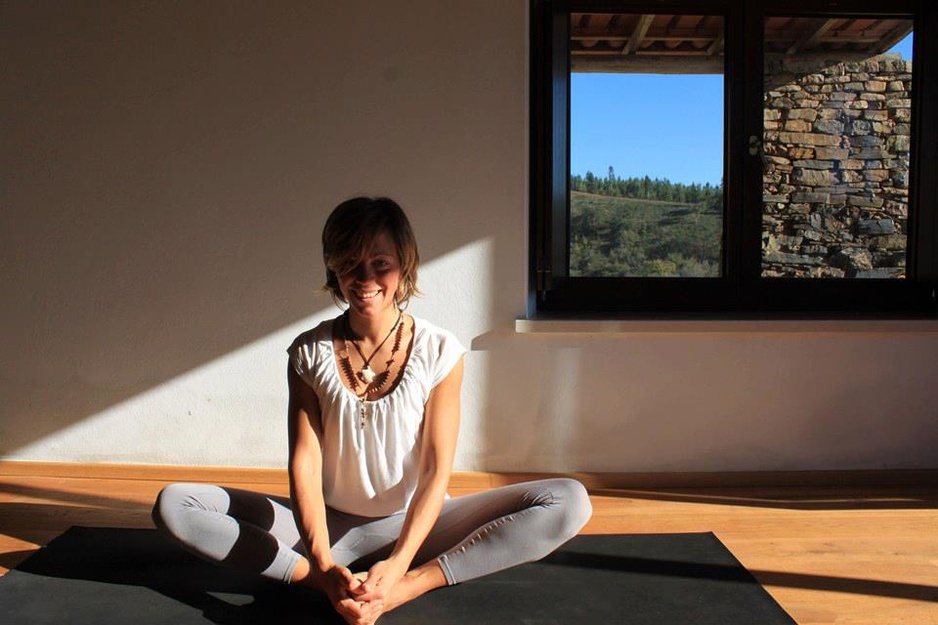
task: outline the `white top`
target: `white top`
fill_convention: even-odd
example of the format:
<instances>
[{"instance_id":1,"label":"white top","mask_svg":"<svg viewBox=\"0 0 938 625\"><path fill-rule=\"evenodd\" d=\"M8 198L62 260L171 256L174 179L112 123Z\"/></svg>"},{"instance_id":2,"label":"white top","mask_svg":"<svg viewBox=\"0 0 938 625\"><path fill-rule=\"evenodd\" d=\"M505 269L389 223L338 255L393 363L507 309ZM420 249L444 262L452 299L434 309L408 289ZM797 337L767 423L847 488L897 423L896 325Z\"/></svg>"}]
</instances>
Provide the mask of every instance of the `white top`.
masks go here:
<instances>
[{"instance_id":1,"label":"white top","mask_svg":"<svg viewBox=\"0 0 938 625\"><path fill-rule=\"evenodd\" d=\"M323 429L323 493L327 506L355 515L371 517L381 517L405 511L417 487L421 435L425 405L432 389L447 376L466 350L453 333L414 317L413 347L399 383L391 393L374 401L362 401L342 383L333 345L333 320L326 321L297 337L288 349L292 365L301 378L313 389L319 400Z\"/></svg>"}]
</instances>

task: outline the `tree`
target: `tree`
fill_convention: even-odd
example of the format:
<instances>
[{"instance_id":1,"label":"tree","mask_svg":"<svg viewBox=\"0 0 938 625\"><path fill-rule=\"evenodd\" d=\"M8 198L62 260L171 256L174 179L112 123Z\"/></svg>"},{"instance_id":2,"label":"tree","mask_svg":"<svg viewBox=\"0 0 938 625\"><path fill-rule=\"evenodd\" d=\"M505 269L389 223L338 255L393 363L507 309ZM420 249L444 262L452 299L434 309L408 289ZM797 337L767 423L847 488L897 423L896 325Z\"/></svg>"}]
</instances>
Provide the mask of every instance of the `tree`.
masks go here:
<instances>
[{"instance_id":1,"label":"tree","mask_svg":"<svg viewBox=\"0 0 938 625\"><path fill-rule=\"evenodd\" d=\"M598 182L596 177L591 171L587 171L585 178L585 183L586 191L590 193L596 193L598 189Z\"/></svg>"}]
</instances>

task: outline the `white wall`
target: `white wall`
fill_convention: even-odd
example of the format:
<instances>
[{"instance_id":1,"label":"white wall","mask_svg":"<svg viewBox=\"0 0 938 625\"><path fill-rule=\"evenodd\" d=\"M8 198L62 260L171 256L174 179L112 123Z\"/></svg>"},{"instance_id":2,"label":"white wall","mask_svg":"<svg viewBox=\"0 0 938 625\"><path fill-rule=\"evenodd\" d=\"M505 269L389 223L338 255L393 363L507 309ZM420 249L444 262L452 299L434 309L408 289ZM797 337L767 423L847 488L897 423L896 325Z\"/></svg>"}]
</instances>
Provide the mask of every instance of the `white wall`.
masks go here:
<instances>
[{"instance_id":1,"label":"white wall","mask_svg":"<svg viewBox=\"0 0 938 625\"><path fill-rule=\"evenodd\" d=\"M526 2L497 0L360 2L4 3L0 9L3 163L1 224L0 458L28 460L266 466L284 465L284 348L299 331L336 312L316 290L322 279L318 236L323 219L337 202L360 192L397 197L412 216L425 260L420 283L426 294L411 310L451 328L470 346L459 469L657 471L935 467L938 436L938 331L849 333L756 331L547 336L514 334L514 322L525 310L527 211Z\"/></svg>"}]
</instances>

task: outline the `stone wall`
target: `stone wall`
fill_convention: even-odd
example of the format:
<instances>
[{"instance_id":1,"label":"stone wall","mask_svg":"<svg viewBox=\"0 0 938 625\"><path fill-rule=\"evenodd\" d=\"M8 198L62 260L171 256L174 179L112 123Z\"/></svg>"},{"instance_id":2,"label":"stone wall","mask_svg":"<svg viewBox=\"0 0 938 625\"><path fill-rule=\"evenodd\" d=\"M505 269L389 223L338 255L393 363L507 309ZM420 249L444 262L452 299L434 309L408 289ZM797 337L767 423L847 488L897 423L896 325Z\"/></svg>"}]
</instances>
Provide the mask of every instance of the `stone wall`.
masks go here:
<instances>
[{"instance_id":1,"label":"stone wall","mask_svg":"<svg viewBox=\"0 0 938 625\"><path fill-rule=\"evenodd\" d=\"M893 53L855 62L835 62L781 58L768 60L764 109L763 252L763 277L830 277L889 278L904 277L908 209L911 64Z\"/></svg>"}]
</instances>

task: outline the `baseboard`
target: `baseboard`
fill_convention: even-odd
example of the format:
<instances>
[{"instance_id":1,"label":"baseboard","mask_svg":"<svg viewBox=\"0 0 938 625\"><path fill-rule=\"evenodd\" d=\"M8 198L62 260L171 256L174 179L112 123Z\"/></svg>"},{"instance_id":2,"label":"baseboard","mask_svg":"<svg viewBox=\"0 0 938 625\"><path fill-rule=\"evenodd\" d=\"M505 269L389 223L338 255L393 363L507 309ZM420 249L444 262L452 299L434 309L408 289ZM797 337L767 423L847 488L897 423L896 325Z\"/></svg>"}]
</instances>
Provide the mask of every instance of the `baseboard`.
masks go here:
<instances>
[{"instance_id":1,"label":"baseboard","mask_svg":"<svg viewBox=\"0 0 938 625\"><path fill-rule=\"evenodd\" d=\"M58 478L121 479L142 481L175 482L189 481L234 484L255 484L287 482L286 469L201 466L92 463L44 462L30 461L0 460L0 477L45 477Z\"/></svg>"},{"instance_id":2,"label":"baseboard","mask_svg":"<svg viewBox=\"0 0 938 625\"><path fill-rule=\"evenodd\" d=\"M590 491L611 490L742 488L825 487L853 488L902 486L938 486L938 469L892 470L832 470L796 471L709 472L577 472L557 474L543 473L455 473L451 481L452 486L478 487L482 488L541 478L563 476L573 477L581 481Z\"/></svg>"},{"instance_id":3,"label":"baseboard","mask_svg":"<svg viewBox=\"0 0 938 625\"><path fill-rule=\"evenodd\" d=\"M749 471L745 472L577 472L555 473L520 472L455 472L451 480L452 489L478 489L542 478L564 476L578 478L590 491L609 490L737 488L822 487L854 488L898 486L938 486L938 469L900 469L894 470ZM286 469L268 468L213 467L167 465L44 462L0 460L0 477L36 477L139 480L160 482L191 481L234 484L259 484L286 483Z\"/></svg>"}]
</instances>

